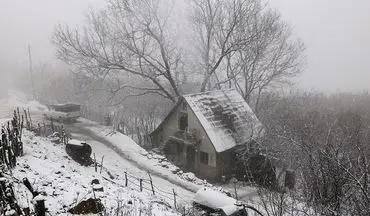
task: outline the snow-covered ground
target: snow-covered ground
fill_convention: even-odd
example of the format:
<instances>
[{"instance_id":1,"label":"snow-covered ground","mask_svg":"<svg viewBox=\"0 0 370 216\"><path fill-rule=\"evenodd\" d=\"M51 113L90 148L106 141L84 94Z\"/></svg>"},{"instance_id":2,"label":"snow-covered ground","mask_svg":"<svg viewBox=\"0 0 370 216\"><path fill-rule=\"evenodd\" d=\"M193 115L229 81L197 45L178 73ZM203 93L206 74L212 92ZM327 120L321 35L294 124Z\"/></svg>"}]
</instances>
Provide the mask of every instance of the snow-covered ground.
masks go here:
<instances>
[{"instance_id":1,"label":"snow-covered ground","mask_svg":"<svg viewBox=\"0 0 370 216\"><path fill-rule=\"evenodd\" d=\"M32 117L32 120L37 121L42 121L43 119L43 114L47 109L47 107L41 104L37 101L33 100L22 93L17 91L12 90L8 90L8 95L2 98L0 98L0 122L4 122L12 118L13 112L15 109L19 108L22 115L23 113L23 109L29 109L29 111Z\"/></svg>"},{"instance_id":2,"label":"snow-covered ground","mask_svg":"<svg viewBox=\"0 0 370 216\"><path fill-rule=\"evenodd\" d=\"M173 192L176 192L176 202L177 206L185 206L190 204L193 194L192 192L184 189L162 178L153 175L153 183L155 195L153 194L148 175L146 171L136 166L130 161L126 160L102 143L86 135L75 133L74 136L79 137L83 136L92 146L98 162L101 163L102 156L104 156L102 173L100 175L100 167L96 173L94 167L84 167L75 162L68 157L62 144L53 144L50 139L46 138L37 137L32 133L25 130L23 139L25 154L23 157L18 158L18 165L12 172L12 176L7 176L8 180L14 183L17 195L21 205L29 207L32 196L20 181L26 176L37 191L46 191L46 204L49 209L51 215L67 215L66 211L80 201L93 197L91 182L94 178L98 179L104 188L104 192L99 195L108 212L117 207L118 203L124 207L124 215L178 215L179 213L173 210L174 204L174 199ZM17 92L10 92L8 97L0 99L0 125L11 119L13 111L18 107L22 110L24 108L29 108L33 121L42 121L44 112L47 108L36 101L30 101L24 95ZM125 188L125 177L124 172L128 172L128 184ZM140 179L144 179L142 183L144 191L140 191Z\"/></svg>"},{"instance_id":3,"label":"snow-covered ground","mask_svg":"<svg viewBox=\"0 0 370 216\"><path fill-rule=\"evenodd\" d=\"M47 138L35 137L32 132L25 131L23 138L25 153L23 157L18 158L18 165L13 171L10 180L15 179L20 180L27 177L35 189L40 192L46 192L46 205L51 215L67 215L67 210L82 200L95 197L92 190L91 182L94 178L99 180L105 191L94 194L100 197L108 212L112 212L116 209L119 201L125 206L126 210L130 207L131 214L127 215L139 215L140 209L143 215L180 215L170 207L173 200L158 196L152 195L151 191L145 190L139 193L139 188L129 182L128 187L122 187L125 183L124 179L118 174L121 169L119 162L113 160L106 154L106 160L101 175L99 168L97 173L93 166L89 167L85 167L80 165L68 157L64 149L63 144L54 144ZM23 184L15 182L15 190L21 206L25 207L31 205L29 202L32 196ZM110 179L108 171L114 175L115 179ZM96 153L103 149L95 149ZM135 181L132 177L131 181Z\"/></svg>"},{"instance_id":4,"label":"snow-covered ground","mask_svg":"<svg viewBox=\"0 0 370 216\"><path fill-rule=\"evenodd\" d=\"M108 127L102 126L97 123L80 118L78 123L66 126L71 131L74 138L87 141L92 147L93 151L99 163L104 155L102 174L96 173L93 167L83 167L68 158L62 145L53 144L46 138L35 137L29 132L25 132L25 156L19 159L19 164L14 173L14 177L21 179L26 176L36 188L48 192L47 204L51 212L61 215L69 207L84 198L88 198L92 196L90 181L95 178L99 179L104 187L104 192L101 197L108 209L113 208L117 205L117 199L124 203L130 201L135 204L130 205L134 210L145 209L153 209L153 215L177 215L172 209L174 202L173 192L175 192L177 205L190 205L197 190L205 186L221 191L225 188L233 194L234 189L232 185L217 186L195 177L193 173L184 173L175 166L167 161L164 157L153 153L149 153L138 145L131 139L123 134L114 132ZM43 121L43 113L48 109L36 101L31 101L22 94L15 92L9 92L8 98L0 99L0 122L11 118L13 110L18 107L23 108L29 108L33 121ZM252 200L256 198L255 187L244 187L238 185L238 197L244 200ZM139 192L139 179L143 179L143 192ZM152 178L155 196L152 192L148 172ZM125 171L128 175L128 187L124 187L125 183ZM22 185L18 185L23 194L27 194Z\"/></svg>"},{"instance_id":5,"label":"snow-covered ground","mask_svg":"<svg viewBox=\"0 0 370 216\"><path fill-rule=\"evenodd\" d=\"M148 152L137 144L129 137L121 133L113 131L110 127L103 126L91 121L81 118L80 118L78 123L74 125L80 128L88 129L94 135L106 140L106 145L110 146L117 154L139 167L159 177L166 179L171 182L195 193L197 191L204 186L208 187L212 187L217 190L226 190L232 192L234 191L234 184L221 185L213 185L204 180L198 178L192 173L185 173L176 166L169 162L162 156L152 152ZM238 197L242 197L255 196L256 189L253 187L244 186L241 184L237 184L238 193Z\"/></svg>"},{"instance_id":6,"label":"snow-covered ground","mask_svg":"<svg viewBox=\"0 0 370 216\"><path fill-rule=\"evenodd\" d=\"M93 153L96 157L99 163L104 155L103 163L103 167L111 167L113 172L111 172L116 178L120 179L124 179L125 172L138 178L149 179L149 174L151 175L154 185L160 190L162 190L157 193L169 196L173 193L173 188L177 194L179 194L180 199L188 201L192 199L194 193L186 188L180 187L166 178L157 175L149 169L143 169L140 164L133 161L130 157L126 158L121 156L120 152L108 147L109 143L102 138L100 138L93 133L89 133L81 127L79 125L77 128L71 127L73 132L72 134L73 138L85 141L92 146ZM138 147L136 143L132 143L130 144L135 145ZM131 151L128 148L126 151L127 152ZM129 138L125 136L126 139L130 139Z\"/></svg>"}]
</instances>

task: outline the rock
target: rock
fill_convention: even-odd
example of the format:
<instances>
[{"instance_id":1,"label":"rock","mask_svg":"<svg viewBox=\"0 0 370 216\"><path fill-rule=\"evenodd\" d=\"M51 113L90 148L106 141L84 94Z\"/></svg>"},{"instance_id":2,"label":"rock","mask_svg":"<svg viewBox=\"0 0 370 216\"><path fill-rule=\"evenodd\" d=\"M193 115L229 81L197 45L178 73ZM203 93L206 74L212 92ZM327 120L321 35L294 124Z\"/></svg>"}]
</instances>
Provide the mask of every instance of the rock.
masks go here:
<instances>
[{"instance_id":1,"label":"rock","mask_svg":"<svg viewBox=\"0 0 370 216\"><path fill-rule=\"evenodd\" d=\"M195 179L196 178L194 173L188 172L189 173L185 173L182 175L185 180L193 182Z\"/></svg>"},{"instance_id":2,"label":"rock","mask_svg":"<svg viewBox=\"0 0 370 216\"><path fill-rule=\"evenodd\" d=\"M86 166L91 165L93 161L92 160L90 157L92 152L92 150L91 146L86 143L82 142L81 144L70 143L66 144L66 151L69 156L74 160L80 164Z\"/></svg>"},{"instance_id":3,"label":"rock","mask_svg":"<svg viewBox=\"0 0 370 216\"><path fill-rule=\"evenodd\" d=\"M99 180L98 179L94 179L91 181L91 185L96 184L100 184Z\"/></svg>"},{"instance_id":4,"label":"rock","mask_svg":"<svg viewBox=\"0 0 370 216\"><path fill-rule=\"evenodd\" d=\"M51 142L57 144L61 143L60 142L60 141L59 137L55 137L51 139Z\"/></svg>"},{"instance_id":5,"label":"rock","mask_svg":"<svg viewBox=\"0 0 370 216\"><path fill-rule=\"evenodd\" d=\"M79 203L74 207L67 211L70 213L73 214L96 214L101 212L104 210L104 206L103 205L99 199L95 199L91 198L90 199L83 201L82 201Z\"/></svg>"}]
</instances>

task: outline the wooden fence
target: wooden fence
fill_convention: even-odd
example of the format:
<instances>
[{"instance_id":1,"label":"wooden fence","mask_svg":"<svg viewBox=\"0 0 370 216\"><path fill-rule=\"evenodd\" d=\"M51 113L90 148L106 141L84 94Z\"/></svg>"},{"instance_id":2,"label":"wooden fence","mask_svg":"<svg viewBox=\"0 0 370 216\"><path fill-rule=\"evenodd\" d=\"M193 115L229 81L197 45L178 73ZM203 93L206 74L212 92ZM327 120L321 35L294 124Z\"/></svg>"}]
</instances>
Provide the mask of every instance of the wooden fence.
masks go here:
<instances>
[{"instance_id":1,"label":"wooden fence","mask_svg":"<svg viewBox=\"0 0 370 216\"><path fill-rule=\"evenodd\" d=\"M0 146L0 215L31 215L30 208L21 209L18 204L14 191L13 184L8 182L7 179L10 179L19 183L23 183L31 192L34 197L35 198L39 193L33 190L32 186L26 178L21 181L15 178L11 175L13 169L17 164L17 157L23 156L24 150L22 139L22 132L24 128L34 132L38 136L48 136L53 135L53 138L59 142L68 143L68 137L66 131L65 133L64 127L60 125L56 125L51 121L49 125L45 123L34 125L31 118L29 110L23 109L22 113L18 107L13 114L13 118L0 127L1 131ZM46 212L45 204L43 199L37 199L34 208L35 212L32 215L45 216ZM10 172L10 175L6 172Z\"/></svg>"},{"instance_id":2,"label":"wooden fence","mask_svg":"<svg viewBox=\"0 0 370 216\"><path fill-rule=\"evenodd\" d=\"M52 120L48 123L43 122L37 124L33 122L30 116L29 110L23 110L23 113L18 109L14 111L12 120L1 127L0 154L0 215L31 215L44 216L46 213L44 200L40 200L41 202L35 204L35 213L31 213L29 208L27 209L21 209L18 205L12 184L6 184L6 179L11 179L16 182L25 184L29 189L33 195L38 195L38 192L33 190L27 179L20 180L13 177L12 175L6 174L5 170L9 170L11 174L11 169L15 167L17 163L17 157L22 156L23 154L22 132L23 128L34 132L36 136L51 137L52 139L56 138L61 143L68 144L68 134L63 125L56 124ZM176 192L174 188L170 188L164 189L155 185L151 176L148 172L148 178L138 177L127 172L124 172L125 180L125 184L123 185L111 179L103 177L106 180L121 187L125 187L142 192L148 192L159 198L172 202L172 204L168 204L184 215L190 209L185 209L184 205L180 205L179 203L189 202L190 198L181 196ZM95 168L96 172L98 172L98 164L94 154ZM100 164L100 173L102 172L103 166L103 157Z\"/></svg>"},{"instance_id":3,"label":"wooden fence","mask_svg":"<svg viewBox=\"0 0 370 216\"><path fill-rule=\"evenodd\" d=\"M14 115L12 120L7 122L5 125L1 126L0 152L0 167L1 167L0 171L6 168L10 169L16 167L17 157L24 155L23 154L23 144L21 139L22 135L22 131L24 122L24 115L20 116L19 108L18 111L14 111Z\"/></svg>"},{"instance_id":4,"label":"wooden fence","mask_svg":"<svg viewBox=\"0 0 370 216\"><path fill-rule=\"evenodd\" d=\"M183 203L188 203L192 197L181 196L176 192L174 188L169 188L165 189L162 187L156 186L153 181L152 176L148 172L148 178L139 177L131 174L126 171L125 170L124 175L125 180L123 184L118 183L111 179L107 178L103 176L102 178L107 181L119 186L129 188L135 190L139 192L148 192L157 197L172 202L172 207L178 211L182 213L190 209L185 209L185 205ZM182 203L182 206L178 204Z\"/></svg>"}]
</instances>

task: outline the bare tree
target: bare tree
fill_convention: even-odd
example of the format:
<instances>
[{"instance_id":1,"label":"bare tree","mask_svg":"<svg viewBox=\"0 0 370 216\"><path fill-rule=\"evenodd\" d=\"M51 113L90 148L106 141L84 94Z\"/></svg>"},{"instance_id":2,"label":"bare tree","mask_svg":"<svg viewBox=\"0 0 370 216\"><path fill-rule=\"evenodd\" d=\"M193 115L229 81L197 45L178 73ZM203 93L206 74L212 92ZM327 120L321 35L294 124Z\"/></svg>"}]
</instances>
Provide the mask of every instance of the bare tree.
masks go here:
<instances>
[{"instance_id":1,"label":"bare tree","mask_svg":"<svg viewBox=\"0 0 370 216\"><path fill-rule=\"evenodd\" d=\"M200 90L203 91L210 88L212 83L211 78L213 77L217 80L213 83L218 83L218 70L222 65L226 57L232 53L237 51L254 39L256 32L249 34L245 34L244 29L244 25L249 19L255 15L259 5L259 1L251 0L234 0L230 1L220 0L193 0L193 11L191 17L197 43L197 50L199 53L202 67L201 70L202 80Z\"/></svg>"},{"instance_id":2,"label":"bare tree","mask_svg":"<svg viewBox=\"0 0 370 216\"><path fill-rule=\"evenodd\" d=\"M247 102L251 102L251 97L255 92L257 96L256 108L258 105L259 95L266 89L277 83L286 83L293 77L297 76L301 70L304 62L304 58L303 54L304 48L302 41L292 39L292 32L288 24L282 21L278 13L270 9L260 0L234 0L230 1L222 0L193 0L193 10L192 21L198 41L197 47L200 54L202 68L201 69L203 75L201 91L214 88L220 88L224 85L231 87L236 87L243 95Z\"/></svg>"},{"instance_id":3,"label":"bare tree","mask_svg":"<svg viewBox=\"0 0 370 216\"><path fill-rule=\"evenodd\" d=\"M168 20L170 11L163 11L159 1L155 0L110 0L107 8L98 12L91 11L87 17L87 25L82 29L73 29L68 26L57 25L54 33L53 41L57 48L57 53L59 58L72 65L77 67L79 72L83 72L87 74L91 77L102 79L117 79L124 82L120 83L119 87L116 92L129 89L138 91L140 95L147 94L158 94L171 101L176 102L181 93L180 87L185 77L181 53L173 42ZM147 83L147 87L140 87L135 85L127 84L127 80L133 77L138 77Z\"/></svg>"},{"instance_id":4,"label":"bare tree","mask_svg":"<svg viewBox=\"0 0 370 216\"><path fill-rule=\"evenodd\" d=\"M266 11L259 11L260 15L252 17L253 21L250 21L254 24L248 26L250 32L258 32L254 40L249 43L233 55L228 57L228 80L233 80L235 86L243 95L247 102L251 102L251 97L256 94L255 110L258 110L260 96L263 91L275 84L289 84L292 78L296 77L301 72L305 58L303 54L305 48L301 40L292 40L292 32L289 26L284 22L282 22L280 16L277 12L266 9Z\"/></svg>"},{"instance_id":5,"label":"bare tree","mask_svg":"<svg viewBox=\"0 0 370 216\"><path fill-rule=\"evenodd\" d=\"M267 129L270 139L262 144L265 148L269 149L268 154L282 159L292 168L296 170L298 180L296 190L301 200L317 213L327 215L368 215L370 211L369 204L369 174L370 170L368 141L369 137L369 111L364 106L364 102L368 103L369 99L358 96L356 101L350 99L350 104L342 103L346 100L344 95L332 97L313 94L295 94L280 99L276 104L269 118L265 118Z\"/></svg>"}]
</instances>

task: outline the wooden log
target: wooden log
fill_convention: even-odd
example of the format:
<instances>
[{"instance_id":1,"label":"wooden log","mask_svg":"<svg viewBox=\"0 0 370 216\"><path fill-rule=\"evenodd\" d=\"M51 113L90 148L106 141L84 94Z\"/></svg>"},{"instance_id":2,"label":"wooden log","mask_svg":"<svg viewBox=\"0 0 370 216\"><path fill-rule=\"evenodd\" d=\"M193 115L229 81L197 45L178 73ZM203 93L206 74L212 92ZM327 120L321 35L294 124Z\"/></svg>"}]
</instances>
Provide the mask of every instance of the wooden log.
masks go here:
<instances>
[{"instance_id":1,"label":"wooden log","mask_svg":"<svg viewBox=\"0 0 370 216\"><path fill-rule=\"evenodd\" d=\"M141 179L139 180L140 184L140 192L144 191L143 190L143 179Z\"/></svg>"},{"instance_id":2,"label":"wooden log","mask_svg":"<svg viewBox=\"0 0 370 216\"><path fill-rule=\"evenodd\" d=\"M125 187L129 186L128 185L128 181L127 172L125 170Z\"/></svg>"},{"instance_id":3,"label":"wooden log","mask_svg":"<svg viewBox=\"0 0 370 216\"><path fill-rule=\"evenodd\" d=\"M174 202L174 208L176 209L177 208L176 195L175 191L173 188Z\"/></svg>"}]
</instances>

